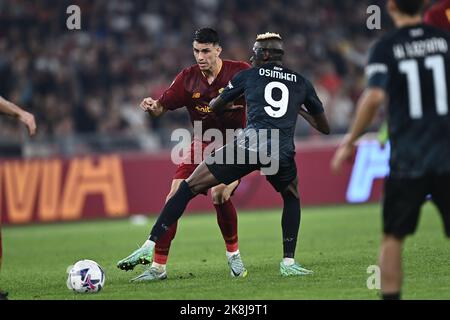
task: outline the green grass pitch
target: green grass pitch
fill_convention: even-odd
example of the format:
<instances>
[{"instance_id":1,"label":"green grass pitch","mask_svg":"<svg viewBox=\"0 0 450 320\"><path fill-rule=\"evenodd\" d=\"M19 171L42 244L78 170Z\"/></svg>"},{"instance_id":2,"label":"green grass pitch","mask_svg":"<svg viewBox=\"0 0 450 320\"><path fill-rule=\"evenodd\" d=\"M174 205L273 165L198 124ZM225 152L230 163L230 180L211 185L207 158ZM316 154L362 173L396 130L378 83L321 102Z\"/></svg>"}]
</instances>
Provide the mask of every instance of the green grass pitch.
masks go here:
<instances>
[{"instance_id":1,"label":"green grass pitch","mask_svg":"<svg viewBox=\"0 0 450 320\"><path fill-rule=\"evenodd\" d=\"M116 262L127 255L145 240L154 219L144 226L131 224L129 220L116 220L16 227L3 227L4 253L3 268L0 274L0 288L10 292L10 299L195 299L378 299L379 291L367 289L368 266L376 264L381 233L380 205L357 205L353 206L307 207L303 209L296 259L315 272L313 276L282 278L279 274L279 264L282 255L281 236L281 211L239 212L239 229L240 251L249 273L248 277L243 279L231 279L225 256L225 249L214 214L185 215L181 219L168 263L168 280L135 284L128 281L142 270L140 266L129 273L116 268ZM404 269L405 277L403 299L450 299L449 243L444 236L441 220L434 206L429 204L424 207L417 233L406 241L404 253ZM104 290L97 294L75 294L66 288L66 267L81 259L94 259L105 269L106 281Z\"/></svg>"}]
</instances>

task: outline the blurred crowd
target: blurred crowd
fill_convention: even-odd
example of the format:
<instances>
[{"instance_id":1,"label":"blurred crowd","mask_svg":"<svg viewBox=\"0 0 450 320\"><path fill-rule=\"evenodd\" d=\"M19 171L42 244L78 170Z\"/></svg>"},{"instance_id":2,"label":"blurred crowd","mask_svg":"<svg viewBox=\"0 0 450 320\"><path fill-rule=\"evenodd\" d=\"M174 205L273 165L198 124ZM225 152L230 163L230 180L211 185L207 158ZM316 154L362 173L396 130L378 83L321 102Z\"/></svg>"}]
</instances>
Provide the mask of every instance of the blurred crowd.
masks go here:
<instances>
[{"instance_id":1,"label":"blurred crowd","mask_svg":"<svg viewBox=\"0 0 450 320\"><path fill-rule=\"evenodd\" d=\"M352 0L279 0L275 1L249 0L151 0L82 0L78 1L26 0L0 0L0 94L35 114L38 122L38 140L59 142L59 152L72 152L69 141L92 140L91 149L100 150L103 142L117 145L123 149L157 150L170 144L170 132L175 128L191 126L185 109L167 113L158 120L152 120L138 108L140 101L147 96L157 97L168 87L175 76L181 69L195 63L191 48L192 36L195 29L205 26L212 26L218 30L223 48L222 58L248 61L256 34L268 31L281 33L285 41L285 64L312 80L325 107L334 133L344 133L355 110L355 103L364 85L364 69L368 48L383 31L366 28L367 7L374 3L384 8L384 1ZM21 129L17 124L2 117L0 121L0 141L13 141L21 136ZM81 30L67 30L66 21L70 15L66 11L72 3L81 7ZM298 122L297 137L310 137L316 134L304 122ZM382 30L388 29L391 23L382 15Z\"/></svg>"}]
</instances>

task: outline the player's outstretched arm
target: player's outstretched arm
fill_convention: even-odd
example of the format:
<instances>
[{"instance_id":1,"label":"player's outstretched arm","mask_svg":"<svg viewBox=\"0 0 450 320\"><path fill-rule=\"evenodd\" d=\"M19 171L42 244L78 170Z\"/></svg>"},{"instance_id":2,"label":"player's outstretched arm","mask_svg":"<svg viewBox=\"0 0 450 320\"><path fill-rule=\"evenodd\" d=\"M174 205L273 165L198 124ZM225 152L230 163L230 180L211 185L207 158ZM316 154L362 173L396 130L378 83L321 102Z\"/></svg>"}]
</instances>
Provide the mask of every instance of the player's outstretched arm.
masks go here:
<instances>
[{"instance_id":1,"label":"player's outstretched arm","mask_svg":"<svg viewBox=\"0 0 450 320\"><path fill-rule=\"evenodd\" d=\"M220 114L225 111L231 111L241 109L244 107L239 105L234 105L233 102L244 94L245 86L245 80L248 74L247 71L249 70L244 70L235 75L229 84L219 96L210 101L209 105L212 110L215 114Z\"/></svg>"},{"instance_id":2,"label":"player's outstretched arm","mask_svg":"<svg viewBox=\"0 0 450 320\"><path fill-rule=\"evenodd\" d=\"M36 124L34 116L30 113L24 110L13 103L12 103L0 96L0 112L18 119L25 124L29 132L30 136L34 135L36 132Z\"/></svg>"},{"instance_id":3,"label":"player's outstretched arm","mask_svg":"<svg viewBox=\"0 0 450 320\"><path fill-rule=\"evenodd\" d=\"M226 101L219 96L211 100L210 104L209 104L214 113L219 114L223 112L226 108L227 106L232 105Z\"/></svg>"},{"instance_id":4,"label":"player's outstretched arm","mask_svg":"<svg viewBox=\"0 0 450 320\"><path fill-rule=\"evenodd\" d=\"M147 112L154 118L158 117L165 113L167 110L160 104L158 100L154 100L154 99L150 97L146 97L140 104L140 108L144 111Z\"/></svg>"},{"instance_id":5,"label":"player's outstretched arm","mask_svg":"<svg viewBox=\"0 0 450 320\"><path fill-rule=\"evenodd\" d=\"M308 111L301 108L299 112L300 115L314 128L320 132L327 135L330 133L330 129L327 118L326 119L325 113L321 113L316 115L311 115Z\"/></svg>"},{"instance_id":6,"label":"player's outstretched arm","mask_svg":"<svg viewBox=\"0 0 450 320\"><path fill-rule=\"evenodd\" d=\"M339 172L344 161L349 159L353 153L355 143L372 121L378 109L385 100L385 91L380 88L368 88L363 93L358 102L356 116L352 125L349 131L346 135L335 153L331 162L331 170L336 173Z\"/></svg>"},{"instance_id":7,"label":"player's outstretched arm","mask_svg":"<svg viewBox=\"0 0 450 320\"><path fill-rule=\"evenodd\" d=\"M234 102L225 102L224 99L220 98L220 96L219 96L215 98L209 104L214 113L219 114L223 112L230 111L240 110L245 108L245 106L243 105L235 105Z\"/></svg>"}]
</instances>

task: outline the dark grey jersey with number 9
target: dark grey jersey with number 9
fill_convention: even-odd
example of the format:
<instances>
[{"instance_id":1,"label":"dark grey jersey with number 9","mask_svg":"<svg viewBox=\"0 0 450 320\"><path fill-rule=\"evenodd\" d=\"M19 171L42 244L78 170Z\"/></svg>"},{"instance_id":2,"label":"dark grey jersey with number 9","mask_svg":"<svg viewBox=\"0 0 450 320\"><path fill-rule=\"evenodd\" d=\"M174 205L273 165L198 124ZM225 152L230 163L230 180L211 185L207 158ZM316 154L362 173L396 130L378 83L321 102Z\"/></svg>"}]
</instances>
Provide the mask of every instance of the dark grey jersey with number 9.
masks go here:
<instances>
[{"instance_id":1,"label":"dark grey jersey with number 9","mask_svg":"<svg viewBox=\"0 0 450 320\"><path fill-rule=\"evenodd\" d=\"M299 110L303 104L312 115L316 115L324 112L323 106L316 93L311 83L301 75L288 69L273 63L269 63L262 66L249 69L239 72L232 80L219 97L227 103L233 101L244 93L247 105L247 125L245 130L259 130L263 129L274 130L279 130L279 153L280 161L291 159L295 153L294 138L295 128Z\"/></svg>"}]
</instances>

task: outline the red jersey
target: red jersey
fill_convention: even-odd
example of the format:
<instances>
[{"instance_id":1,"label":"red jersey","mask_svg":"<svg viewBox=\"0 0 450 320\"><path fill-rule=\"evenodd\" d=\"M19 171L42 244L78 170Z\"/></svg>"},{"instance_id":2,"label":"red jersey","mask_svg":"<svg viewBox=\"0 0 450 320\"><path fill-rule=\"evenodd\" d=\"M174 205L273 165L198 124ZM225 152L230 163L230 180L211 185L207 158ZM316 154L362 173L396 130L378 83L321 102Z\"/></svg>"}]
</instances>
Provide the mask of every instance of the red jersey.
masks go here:
<instances>
[{"instance_id":1,"label":"red jersey","mask_svg":"<svg viewBox=\"0 0 450 320\"><path fill-rule=\"evenodd\" d=\"M210 85L197 64L183 70L178 74L171 85L161 96L158 100L163 107L169 110L174 110L182 107L186 107L190 115L191 122L198 121L202 121L202 131L212 128L220 129L224 134L225 129L235 129L244 127L246 119L245 108L224 112L219 118L213 113L209 106L209 102L214 98L218 96L223 89L227 86L229 81L240 71L250 68L249 63L227 60L223 60L222 67L214 81ZM245 105L245 99L242 97L236 101L236 105Z\"/></svg>"},{"instance_id":2,"label":"red jersey","mask_svg":"<svg viewBox=\"0 0 450 320\"><path fill-rule=\"evenodd\" d=\"M427 10L424 16L424 22L431 25L444 30L450 31L450 0L443 0L438 2L431 7Z\"/></svg>"}]
</instances>

